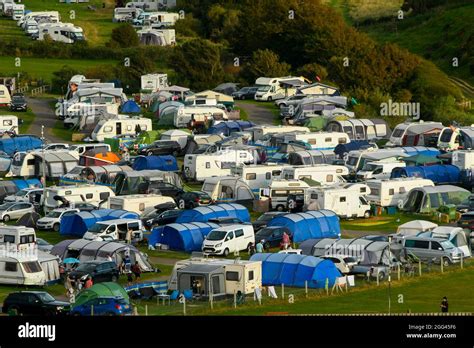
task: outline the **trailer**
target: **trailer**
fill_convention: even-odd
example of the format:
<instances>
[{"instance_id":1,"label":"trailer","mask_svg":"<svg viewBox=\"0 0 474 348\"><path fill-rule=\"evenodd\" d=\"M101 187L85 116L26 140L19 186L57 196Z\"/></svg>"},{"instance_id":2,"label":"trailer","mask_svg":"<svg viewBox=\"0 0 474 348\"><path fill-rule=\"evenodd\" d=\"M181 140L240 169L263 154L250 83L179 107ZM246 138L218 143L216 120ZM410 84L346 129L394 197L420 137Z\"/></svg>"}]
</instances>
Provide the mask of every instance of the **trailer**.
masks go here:
<instances>
[{"instance_id":1,"label":"trailer","mask_svg":"<svg viewBox=\"0 0 474 348\"><path fill-rule=\"evenodd\" d=\"M429 186L433 187L434 185L433 181L427 179L415 178L396 178L398 179L376 180L369 180L366 182L371 191L367 198L370 202L383 207L394 206L402 209L404 202L408 197L410 190L417 188Z\"/></svg>"},{"instance_id":2,"label":"trailer","mask_svg":"<svg viewBox=\"0 0 474 348\"><path fill-rule=\"evenodd\" d=\"M343 176L347 176L349 173L348 169L344 166L324 164L314 166L302 165L304 166L287 166L282 169L281 175L281 179L289 180L292 179L301 180L306 179L310 179L320 183L322 185L328 185L341 182L345 182Z\"/></svg>"},{"instance_id":3,"label":"trailer","mask_svg":"<svg viewBox=\"0 0 474 348\"><path fill-rule=\"evenodd\" d=\"M110 138L121 135L135 135L140 132L145 131L152 130L152 120L148 118L142 117L130 117L123 115L118 115L118 117L113 119L103 120L99 121L94 129L91 134L92 141L96 141L101 142L105 140L105 138Z\"/></svg>"}]
</instances>

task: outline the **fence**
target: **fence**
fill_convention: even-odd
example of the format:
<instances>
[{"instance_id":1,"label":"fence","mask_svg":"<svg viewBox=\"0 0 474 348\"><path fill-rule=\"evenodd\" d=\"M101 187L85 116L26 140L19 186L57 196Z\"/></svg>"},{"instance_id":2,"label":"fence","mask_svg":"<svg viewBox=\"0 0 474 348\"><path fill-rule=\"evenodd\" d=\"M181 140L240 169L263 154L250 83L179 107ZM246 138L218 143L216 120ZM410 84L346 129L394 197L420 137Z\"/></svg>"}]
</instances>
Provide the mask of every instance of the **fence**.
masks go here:
<instances>
[{"instance_id":1,"label":"fence","mask_svg":"<svg viewBox=\"0 0 474 348\"><path fill-rule=\"evenodd\" d=\"M43 86L35 88L31 90L31 96L35 96L46 93L47 92L50 90L50 86L48 85L43 85Z\"/></svg>"}]
</instances>

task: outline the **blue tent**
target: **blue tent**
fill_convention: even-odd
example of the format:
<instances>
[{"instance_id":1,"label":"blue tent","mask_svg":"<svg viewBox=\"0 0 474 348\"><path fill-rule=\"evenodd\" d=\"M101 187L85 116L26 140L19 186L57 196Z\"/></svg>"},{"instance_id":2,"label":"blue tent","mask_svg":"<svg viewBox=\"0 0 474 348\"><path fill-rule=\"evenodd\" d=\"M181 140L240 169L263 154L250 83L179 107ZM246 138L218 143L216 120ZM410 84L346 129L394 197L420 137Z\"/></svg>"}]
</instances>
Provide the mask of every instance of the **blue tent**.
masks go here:
<instances>
[{"instance_id":1,"label":"blue tent","mask_svg":"<svg viewBox=\"0 0 474 348\"><path fill-rule=\"evenodd\" d=\"M11 138L0 139L0 150L11 156L16 152L21 151L27 151L35 149L38 149L42 147L42 140L36 136L30 135L22 135Z\"/></svg>"},{"instance_id":2,"label":"blue tent","mask_svg":"<svg viewBox=\"0 0 474 348\"><path fill-rule=\"evenodd\" d=\"M141 112L141 108L140 107L136 102L132 100L129 100L123 104L121 108L121 112L126 113L139 113Z\"/></svg>"},{"instance_id":3,"label":"blue tent","mask_svg":"<svg viewBox=\"0 0 474 348\"><path fill-rule=\"evenodd\" d=\"M342 276L332 261L310 256L286 254L256 253L250 259L250 261L262 261L262 284L266 286L279 285L283 284L290 287L304 287L306 282L309 288L324 288L327 280L329 286L333 286L337 277Z\"/></svg>"},{"instance_id":4,"label":"blue tent","mask_svg":"<svg viewBox=\"0 0 474 348\"><path fill-rule=\"evenodd\" d=\"M461 170L457 167L453 165L433 165L429 166L413 166L394 168L392 171L391 178L413 177L417 177L431 180L436 184L456 184L461 182Z\"/></svg>"},{"instance_id":5,"label":"blue tent","mask_svg":"<svg viewBox=\"0 0 474 348\"><path fill-rule=\"evenodd\" d=\"M370 145L368 141L362 140L356 140L348 143L342 144L337 145L334 150L334 152L337 156L338 158L343 159L345 154L350 152L351 151L358 150L364 147L365 148L373 146L371 145Z\"/></svg>"},{"instance_id":6,"label":"blue tent","mask_svg":"<svg viewBox=\"0 0 474 348\"><path fill-rule=\"evenodd\" d=\"M226 203L222 204L194 208L196 209L184 211L179 217L176 221L176 223L201 222L206 222L210 219L225 217L234 217L239 219L244 222L250 222L250 215L248 209L243 206L239 204L233 203Z\"/></svg>"},{"instance_id":7,"label":"blue tent","mask_svg":"<svg viewBox=\"0 0 474 348\"><path fill-rule=\"evenodd\" d=\"M235 132L239 132L252 127L256 124L253 123L248 121L227 121L225 122L221 122L209 128L207 132L209 134L221 134L225 136L229 136L231 134Z\"/></svg>"},{"instance_id":8,"label":"blue tent","mask_svg":"<svg viewBox=\"0 0 474 348\"><path fill-rule=\"evenodd\" d=\"M158 243L168 245L171 250L178 250L188 252L201 251L204 238L211 230L220 227L216 224L203 222L196 222L192 223L182 223L184 224L176 223L170 224L153 229L149 238L149 244L154 246Z\"/></svg>"},{"instance_id":9,"label":"blue tent","mask_svg":"<svg viewBox=\"0 0 474 348\"><path fill-rule=\"evenodd\" d=\"M21 190L26 188L35 187L42 187L40 180L36 179L15 179L17 180L13 180L14 184L17 186L18 190Z\"/></svg>"},{"instance_id":10,"label":"blue tent","mask_svg":"<svg viewBox=\"0 0 474 348\"><path fill-rule=\"evenodd\" d=\"M103 209L98 209L90 212L84 211L76 213L72 215L65 216L61 218L60 231L60 235L65 235L81 237L86 233L89 228L97 222L116 219L138 219L139 215L135 213L123 210Z\"/></svg>"},{"instance_id":11,"label":"blue tent","mask_svg":"<svg viewBox=\"0 0 474 348\"><path fill-rule=\"evenodd\" d=\"M440 153L439 149L428 147L420 146L416 146L414 147L400 147L400 148L403 152L409 156L420 155L422 155L434 157L438 156ZM399 148L395 148L393 149L397 149Z\"/></svg>"},{"instance_id":12,"label":"blue tent","mask_svg":"<svg viewBox=\"0 0 474 348\"><path fill-rule=\"evenodd\" d=\"M318 211L308 211L304 213L287 214L274 217L268 224L268 226L284 226L290 229L293 235L293 241L299 243L308 239L321 238L340 238L340 227L339 218L333 211L327 210L320 210Z\"/></svg>"},{"instance_id":13,"label":"blue tent","mask_svg":"<svg viewBox=\"0 0 474 348\"><path fill-rule=\"evenodd\" d=\"M173 171L178 171L178 166L176 158L170 155L164 156L140 156L136 158L133 164L133 170L137 171L144 170L150 170Z\"/></svg>"}]
</instances>

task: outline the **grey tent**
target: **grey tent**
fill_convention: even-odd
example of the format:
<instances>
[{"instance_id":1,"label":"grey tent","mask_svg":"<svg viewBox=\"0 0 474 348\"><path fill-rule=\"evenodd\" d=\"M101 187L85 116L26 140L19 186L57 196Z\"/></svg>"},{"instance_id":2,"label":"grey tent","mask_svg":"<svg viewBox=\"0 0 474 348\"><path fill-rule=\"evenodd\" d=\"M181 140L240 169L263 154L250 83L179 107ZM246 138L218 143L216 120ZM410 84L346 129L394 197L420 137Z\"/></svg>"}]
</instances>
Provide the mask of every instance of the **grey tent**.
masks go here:
<instances>
[{"instance_id":1,"label":"grey tent","mask_svg":"<svg viewBox=\"0 0 474 348\"><path fill-rule=\"evenodd\" d=\"M214 297L219 296L225 296L226 292L225 285L224 269L223 265L201 264L193 264L177 270L177 282L178 290L181 291L192 289L194 294L205 297L208 297L211 293ZM201 286L197 286L198 283Z\"/></svg>"},{"instance_id":2,"label":"grey tent","mask_svg":"<svg viewBox=\"0 0 474 348\"><path fill-rule=\"evenodd\" d=\"M326 164L330 164L336 159L336 155L333 151L325 150L304 150L302 151L296 151L289 154L288 159L288 163L291 165L309 165Z\"/></svg>"},{"instance_id":3,"label":"grey tent","mask_svg":"<svg viewBox=\"0 0 474 348\"><path fill-rule=\"evenodd\" d=\"M90 181L97 183L101 183L108 184L112 183L117 173L130 171L134 170L128 166L123 166L112 164L111 165L97 166L91 166L83 168L80 174L79 180Z\"/></svg>"},{"instance_id":4,"label":"grey tent","mask_svg":"<svg viewBox=\"0 0 474 348\"><path fill-rule=\"evenodd\" d=\"M17 226L23 226L35 228L36 226L36 222L40 219L40 215L38 213L34 212L30 212L25 214L18 219L15 224Z\"/></svg>"},{"instance_id":5,"label":"grey tent","mask_svg":"<svg viewBox=\"0 0 474 348\"><path fill-rule=\"evenodd\" d=\"M59 267L60 260L58 256L54 255L38 250L38 260L40 264L42 269L46 276L46 284L54 283L60 280L60 276Z\"/></svg>"},{"instance_id":6,"label":"grey tent","mask_svg":"<svg viewBox=\"0 0 474 348\"><path fill-rule=\"evenodd\" d=\"M143 170L141 171L128 171L117 173L113 182L112 185L114 185L116 195L127 195L131 194L146 193L140 191L148 191L153 182L163 182L171 184L181 188L182 186L182 181L180 176L176 173L157 170Z\"/></svg>"},{"instance_id":7,"label":"grey tent","mask_svg":"<svg viewBox=\"0 0 474 348\"><path fill-rule=\"evenodd\" d=\"M469 191L456 186L448 185L441 185L432 187L426 186L412 189L408 194L408 198L405 202L403 209L405 211L420 213L432 213L437 211L441 206L451 204L459 204L468 198L470 194Z\"/></svg>"}]
</instances>

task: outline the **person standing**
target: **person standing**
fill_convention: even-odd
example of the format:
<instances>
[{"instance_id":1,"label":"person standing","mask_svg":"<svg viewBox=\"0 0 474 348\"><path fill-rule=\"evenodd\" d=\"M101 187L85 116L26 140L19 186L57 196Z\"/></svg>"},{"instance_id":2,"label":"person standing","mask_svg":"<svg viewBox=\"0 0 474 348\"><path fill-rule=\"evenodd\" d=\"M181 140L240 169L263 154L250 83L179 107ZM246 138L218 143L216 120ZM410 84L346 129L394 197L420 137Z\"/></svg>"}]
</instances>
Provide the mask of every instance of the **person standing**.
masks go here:
<instances>
[{"instance_id":1,"label":"person standing","mask_svg":"<svg viewBox=\"0 0 474 348\"><path fill-rule=\"evenodd\" d=\"M126 242L127 244L131 244L133 231L130 227L130 230L129 228L126 234Z\"/></svg>"},{"instance_id":2,"label":"person standing","mask_svg":"<svg viewBox=\"0 0 474 348\"><path fill-rule=\"evenodd\" d=\"M290 244L290 238L286 231L283 233L282 240L282 246L283 250L287 250Z\"/></svg>"},{"instance_id":3,"label":"person standing","mask_svg":"<svg viewBox=\"0 0 474 348\"><path fill-rule=\"evenodd\" d=\"M261 240L257 243L256 248L256 252L259 253L263 253L264 247L262 242Z\"/></svg>"},{"instance_id":4,"label":"person standing","mask_svg":"<svg viewBox=\"0 0 474 348\"><path fill-rule=\"evenodd\" d=\"M141 271L140 267L138 263L139 262L134 262L136 263L132 266L131 270L135 277L135 281L137 282L140 281Z\"/></svg>"},{"instance_id":5,"label":"person standing","mask_svg":"<svg viewBox=\"0 0 474 348\"><path fill-rule=\"evenodd\" d=\"M93 286L93 281L91 276L88 276L88 277L84 285L84 288L87 289Z\"/></svg>"},{"instance_id":6,"label":"person standing","mask_svg":"<svg viewBox=\"0 0 474 348\"><path fill-rule=\"evenodd\" d=\"M448 313L449 307L448 300L446 296L445 297L444 296L440 305L441 311L443 313Z\"/></svg>"}]
</instances>

